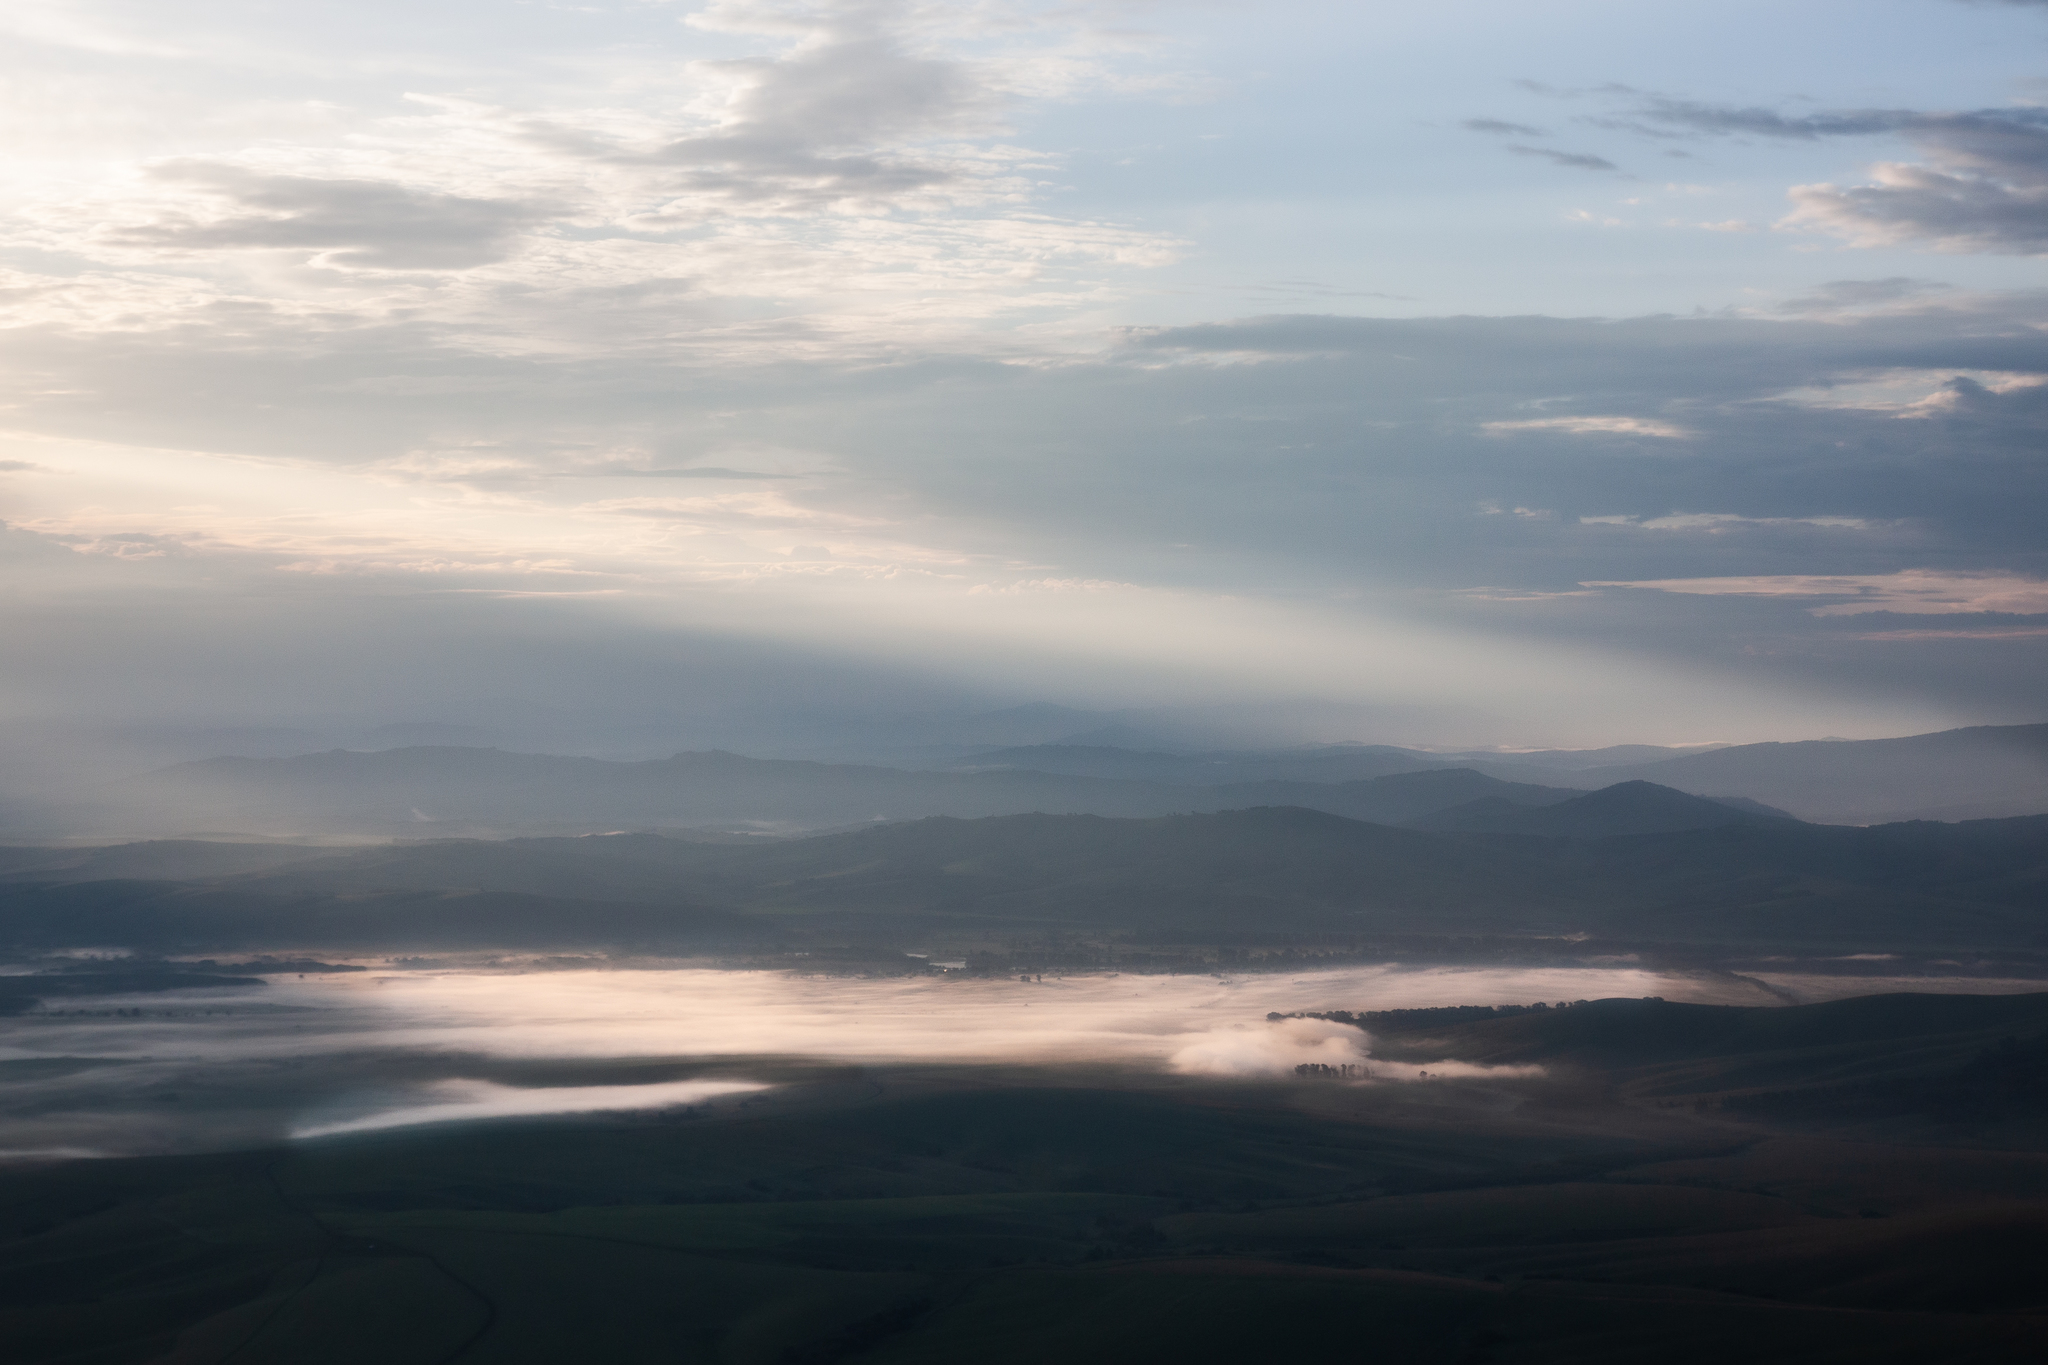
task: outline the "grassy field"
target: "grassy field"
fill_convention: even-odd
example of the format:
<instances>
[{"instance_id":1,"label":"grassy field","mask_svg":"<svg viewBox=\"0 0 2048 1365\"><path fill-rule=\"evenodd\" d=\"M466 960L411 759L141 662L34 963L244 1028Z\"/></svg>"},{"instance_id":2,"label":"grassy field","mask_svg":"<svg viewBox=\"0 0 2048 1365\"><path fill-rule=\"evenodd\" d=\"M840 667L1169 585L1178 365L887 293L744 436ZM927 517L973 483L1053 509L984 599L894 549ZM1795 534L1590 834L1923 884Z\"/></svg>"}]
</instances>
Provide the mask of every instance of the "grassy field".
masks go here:
<instances>
[{"instance_id":1,"label":"grassy field","mask_svg":"<svg viewBox=\"0 0 2048 1365\"><path fill-rule=\"evenodd\" d=\"M1759 1022L1680 1021L1658 1049L1639 1046L1640 1018L1588 1042L1588 1021L1464 1025L1471 1045L1539 1055L1547 1026L1558 1067L1551 1079L1358 1086L1312 1081L1233 1083L1076 1072L921 1070L819 1072L767 1095L681 1113L442 1126L226 1154L14 1166L0 1176L0 1341L10 1362L391 1362L759 1362L1241 1362L1294 1354L1355 1361L2032 1361L2048 1357L2048 1143L1997 1141L1920 1117L1909 1141L1888 1118L1818 1125L1642 1096L1634 1078L1711 1053L1716 1029L1749 1051L1722 1057L1729 1076L1769 1072L1778 1086L1834 1085L1840 1017L1818 1007ZM2008 1008L1890 1037L1897 1068L2040 1027L2043 1011ZM1639 1053L1631 1067L1593 1068L1584 1053L1628 1042ZM1857 1076L1884 1070L1866 1040Z\"/></svg>"}]
</instances>

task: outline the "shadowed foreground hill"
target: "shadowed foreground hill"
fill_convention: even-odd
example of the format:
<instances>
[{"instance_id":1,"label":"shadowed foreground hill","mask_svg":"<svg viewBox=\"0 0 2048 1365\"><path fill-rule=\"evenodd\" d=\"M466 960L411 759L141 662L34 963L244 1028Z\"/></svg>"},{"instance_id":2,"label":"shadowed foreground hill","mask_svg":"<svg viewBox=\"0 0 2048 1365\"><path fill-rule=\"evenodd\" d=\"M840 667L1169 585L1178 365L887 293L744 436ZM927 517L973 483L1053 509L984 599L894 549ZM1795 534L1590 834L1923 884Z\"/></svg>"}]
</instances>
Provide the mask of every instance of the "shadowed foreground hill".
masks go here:
<instances>
[{"instance_id":1,"label":"shadowed foreground hill","mask_svg":"<svg viewBox=\"0 0 2048 1365\"><path fill-rule=\"evenodd\" d=\"M1863 1129L1880 1124L1889 1135L1926 1140L1966 1139L2048 1149L2048 993L2003 996L1875 995L1802 1006L1762 1008L1641 1000L1599 1000L1551 1009L1471 1008L1400 1010L1354 1016L1374 1038L1376 1056L1422 1060L1450 1056L1484 1064L1537 1064L1601 1078L1630 1102L1771 1118L1817 1129Z\"/></svg>"},{"instance_id":2,"label":"shadowed foreground hill","mask_svg":"<svg viewBox=\"0 0 2048 1365\"><path fill-rule=\"evenodd\" d=\"M1549 1063L1550 1074L1351 1084L1313 1077L1232 1081L1042 1070L886 1067L784 1071L776 1091L709 1108L436 1126L211 1155L0 1166L0 1332L22 1365L144 1361L524 1365L580 1360L705 1365L923 1365L1314 1360L1511 1365L1767 1362L1783 1365L2031 1364L2048 1354L2048 1289L2038 1272L2048 1208L2041 1088L1980 1086L1971 1069L2042 1046L2048 996L1953 1000L1896 995L1799 1009L1715 1011L1623 1000L1462 1024L1424 1045L1424 1031L1371 1022L1382 1055L1404 1040L1429 1063L1483 1049ZM1837 1098L1848 1084L1977 1085L1982 1102L1963 1116L1927 1111L1923 1095L1819 1124L1785 1106ZM598 1083L615 1065L587 1060L552 1068Z\"/></svg>"}]
</instances>

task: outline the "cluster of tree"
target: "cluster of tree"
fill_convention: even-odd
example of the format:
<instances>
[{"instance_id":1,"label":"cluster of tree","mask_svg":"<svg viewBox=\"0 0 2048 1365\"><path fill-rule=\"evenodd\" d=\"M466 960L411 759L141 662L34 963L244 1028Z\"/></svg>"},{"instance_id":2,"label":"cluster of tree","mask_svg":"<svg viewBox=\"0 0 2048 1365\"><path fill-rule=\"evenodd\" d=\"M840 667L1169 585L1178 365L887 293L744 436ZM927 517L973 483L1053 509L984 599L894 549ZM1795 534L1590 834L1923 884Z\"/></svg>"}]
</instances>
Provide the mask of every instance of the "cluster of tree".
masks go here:
<instances>
[{"instance_id":1,"label":"cluster of tree","mask_svg":"<svg viewBox=\"0 0 2048 1365\"><path fill-rule=\"evenodd\" d=\"M1295 1066L1294 1073L1297 1077L1310 1077L1344 1079L1361 1079L1369 1076L1370 1072L1364 1065L1348 1063L1334 1066L1320 1063L1306 1063Z\"/></svg>"},{"instance_id":2,"label":"cluster of tree","mask_svg":"<svg viewBox=\"0 0 2048 1365\"><path fill-rule=\"evenodd\" d=\"M1341 1010L1320 1012L1301 1011L1288 1013L1272 1012L1266 1017L1270 1023L1289 1018L1311 1018L1361 1027L1375 1023L1400 1028L1437 1025L1452 1025L1533 1013L1567 1009L1588 1004L1584 999L1579 1001L1533 1002L1527 1005L1469 1005L1354 1012ZM1661 1002L1663 997L1644 997L1645 1000Z\"/></svg>"}]
</instances>

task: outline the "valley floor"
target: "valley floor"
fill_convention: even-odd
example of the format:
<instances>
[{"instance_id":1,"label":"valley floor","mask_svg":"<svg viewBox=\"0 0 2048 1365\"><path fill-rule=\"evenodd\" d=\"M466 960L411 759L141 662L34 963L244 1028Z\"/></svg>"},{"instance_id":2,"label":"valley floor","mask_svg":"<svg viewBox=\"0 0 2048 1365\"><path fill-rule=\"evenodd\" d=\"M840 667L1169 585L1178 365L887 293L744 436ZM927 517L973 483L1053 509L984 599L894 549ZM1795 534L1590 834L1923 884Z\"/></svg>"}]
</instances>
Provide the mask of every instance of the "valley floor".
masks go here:
<instances>
[{"instance_id":1,"label":"valley floor","mask_svg":"<svg viewBox=\"0 0 2048 1365\"><path fill-rule=\"evenodd\" d=\"M1546 1077L1404 1084L1174 1078L1106 1068L814 1067L774 1090L661 1112L428 1127L206 1155L15 1164L0 1175L0 1339L18 1362L390 1362L761 1362L1236 1362L1292 1358L1386 1362L2033 1361L2048 1357L2048 1143L2037 1071L2048 997L1921 1004L1857 1001L1770 1011L1648 1004L1460 1024L1448 1037L1476 1054L1550 1057Z\"/></svg>"}]
</instances>

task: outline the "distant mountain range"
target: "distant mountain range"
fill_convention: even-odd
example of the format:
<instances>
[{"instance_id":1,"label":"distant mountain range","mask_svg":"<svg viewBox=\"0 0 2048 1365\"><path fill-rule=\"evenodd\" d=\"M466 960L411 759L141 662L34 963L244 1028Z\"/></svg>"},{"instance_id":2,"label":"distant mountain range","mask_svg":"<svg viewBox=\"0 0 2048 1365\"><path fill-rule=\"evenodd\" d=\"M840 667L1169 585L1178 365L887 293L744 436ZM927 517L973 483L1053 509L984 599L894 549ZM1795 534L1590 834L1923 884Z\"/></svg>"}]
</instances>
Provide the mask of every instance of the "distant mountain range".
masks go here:
<instances>
[{"instance_id":1,"label":"distant mountain range","mask_svg":"<svg viewBox=\"0 0 2048 1365\"><path fill-rule=\"evenodd\" d=\"M1533 828L1551 832L1608 832L1576 788L1504 781L1467 768L1433 768L1356 778L1380 765L1369 753L1226 761L1056 745L1054 757L1079 755L1078 763L1179 777L1110 777L1011 767L952 773L755 758L716 752L634 763L455 747L418 747L367 753L340 751L282 759L223 758L178 765L124 783L97 808L71 812L65 834L83 828L134 834L233 834L300 837L457 835L490 837L635 829L730 829L788 833L939 815L971 817L1038 812L1131 817L1282 805L1303 807L1382 824L1403 824L1482 802L1500 812L1561 805L1564 812ZM1658 828L1704 827L1749 817L1729 805L1668 792L1673 804ZM1477 811L1458 828L1509 828Z\"/></svg>"},{"instance_id":2,"label":"distant mountain range","mask_svg":"<svg viewBox=\"0 0 2048 1365\"><path fill-rule=\"evenodd\" d=\"M1729 823L1732 810L1756 817L1859 824L1910 818L1986 818L2048 811L2048 725L1971 728L1903 739L1736 746L1624 765L1545 767L1537 754L1488 761L1381 746L1335 745L1292 751L1183 753L1100 744L1042 744L991 749L929 768L754 758L721 751L683 753L662 760L622 761L445 745L187 762L101 787L90 800L0 812L0 831L13 838L248 836L299 838L578 834L625 829L734 830L789 834L938 815L967 818L1032 812L1138 817L1286 804L1378 823L1509 833L1649 832ZM1656 817L1636 801L1625 824L1602 825L1592 806L1545 815L1536 812L1624 782L1648 782L1668 792ZM1640 745L1580 755L1636 753Z\"/></svg>"},{"instance_id":3,"label":"distant mountain range","mask_svg":"<svg viewBox=\"0 0 2048 1365\"><path fill-rule=\"evenodd\" d=\"M1337 782L1449 767L1466 768L1507 782L1585 790L1637 779L1712 798L1747 797L1813 822L1863 824L1914 819L1962 820L2048 812L2048 724L1959 729L1896 739L1751 744L1690 751L1634 745L1575 751L1437 753L1389 746L1338 745L1281 753L1147 753L1059 744L998 749L971 755L954 766L965 770L1030 769L1081 776L1211 785L1250 780Z\"/></svg>"},{"instance_id":4,"label":"distant mountain range","mask_svg":"<svg viewBox=\"0 0 2048 1365\"><path fill-rule=\"evenodd\" d=\"M2048 723L2022 726L1974 727L1901 738L1853 741L1831 740L1741 745L1644 764L1590 768L1582 777L1606 784L1625 779L1644 779L1700 795L1747 795L1807 818L1834 823L1872 823L1913 819L1960 820L2048 812Z\"/></svg>"}]
</instances>

